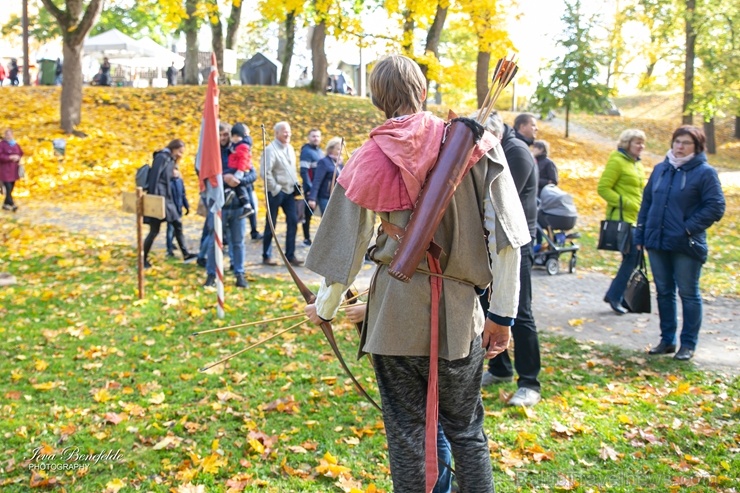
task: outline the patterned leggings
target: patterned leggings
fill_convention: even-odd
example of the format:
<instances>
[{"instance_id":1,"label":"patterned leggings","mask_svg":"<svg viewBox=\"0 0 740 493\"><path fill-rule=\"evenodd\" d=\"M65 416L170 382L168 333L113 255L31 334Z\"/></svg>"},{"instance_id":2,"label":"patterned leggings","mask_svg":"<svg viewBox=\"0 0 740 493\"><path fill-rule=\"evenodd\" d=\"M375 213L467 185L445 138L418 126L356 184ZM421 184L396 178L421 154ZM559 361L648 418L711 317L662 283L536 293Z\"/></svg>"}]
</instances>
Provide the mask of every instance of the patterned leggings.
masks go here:
<instances>
[{"instance_id":1,"label":"patterned leggings","mask_svg":"<svg viewBox=\"0 0 740 493\"><path fill-rule=\"evenodd\" d=\"M389 450L391 472L395 493L424 493L425 482L424 449L425 411L429 358L373 355L375 371L382 402L383 414ZM439 359L439 421L451 446L458 484L462 493L493 493L492 467L486 436L483 429L484 412L480 391L484 353L479 335L472 343L468 357L453 361Z\"/></svg>"}]
</instances>

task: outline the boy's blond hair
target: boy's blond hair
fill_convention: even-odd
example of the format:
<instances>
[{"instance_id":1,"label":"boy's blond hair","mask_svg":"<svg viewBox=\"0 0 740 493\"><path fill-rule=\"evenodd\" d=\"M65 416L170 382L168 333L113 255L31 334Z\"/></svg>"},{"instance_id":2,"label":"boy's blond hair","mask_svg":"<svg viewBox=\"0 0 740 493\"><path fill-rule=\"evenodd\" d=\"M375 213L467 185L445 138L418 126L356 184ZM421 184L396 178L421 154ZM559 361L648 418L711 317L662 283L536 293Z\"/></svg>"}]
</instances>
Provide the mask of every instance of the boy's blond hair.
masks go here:
<instances>
[{"instance_id":1,"label":"boy's blond hair","mask_svg":"<svg viewBox=\"0 0 740 493\"><path fill-rule=\"evenodd\" d=\"M418 64L409 58L401 55L390 55L379 62L372 71L369 82L372 102L378 108L385 113L387 119L409 114L421 112L426 89L426 81Z\"/></svg>"}]
</instances>

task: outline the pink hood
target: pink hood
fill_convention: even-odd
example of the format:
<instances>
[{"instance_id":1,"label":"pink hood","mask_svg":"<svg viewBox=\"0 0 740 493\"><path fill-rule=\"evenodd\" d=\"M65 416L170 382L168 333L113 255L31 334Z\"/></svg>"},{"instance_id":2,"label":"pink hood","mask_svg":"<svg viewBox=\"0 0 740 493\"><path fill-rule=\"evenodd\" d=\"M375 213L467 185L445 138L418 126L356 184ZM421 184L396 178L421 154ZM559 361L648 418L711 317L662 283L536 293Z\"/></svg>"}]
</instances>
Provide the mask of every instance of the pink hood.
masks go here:
<instances>
[{"instance_id":1,"label":"pink hood","mask_svg":"<svg viewBox=\"0 0 740 493\"><path fill-rule=\"evenodd\" d=\"M370 132L370 137L351 157L339 177L338 182L345 188L347 197L353 202L365 208L378 212L386 212L412 209L428 173L436 163L445 130L445 122L429 112L423 112L395 119L390 119ZM495 137L486 133L474 152L468 165L472 165L495 145Z\"/></svg>"}]
</instances>

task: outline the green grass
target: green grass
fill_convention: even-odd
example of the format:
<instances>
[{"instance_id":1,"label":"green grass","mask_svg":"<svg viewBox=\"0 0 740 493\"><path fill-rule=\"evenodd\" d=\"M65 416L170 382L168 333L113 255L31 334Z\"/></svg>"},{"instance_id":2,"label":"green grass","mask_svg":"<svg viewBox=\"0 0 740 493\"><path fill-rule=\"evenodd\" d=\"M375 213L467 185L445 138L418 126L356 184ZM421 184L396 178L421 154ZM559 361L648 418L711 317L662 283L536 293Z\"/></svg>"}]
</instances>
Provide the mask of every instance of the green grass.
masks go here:
<instances>
[{"instance_id":1,"label":"green grass","mask_svg":"<svg viewBox=\"0 0 740 493\"><path fill-rule=\"evenodd\" d=\"M227 286L228 310L224 321L215 319L214 292L201 289L202 273L194 266L170 263L147 274L146 301L137 301L133 251L129 247L105 243L57 230L8 221L0 225L0 271L10 271L20 283L0 290L0 378L2 382L0 484L3 492L26 492L32 487L54 486L69 492L132 491L184 491L187 484L203 485L205 491L317 492L340 491L339 480L325 475L327 453L346 469L343 490L391 491L381 416L355 393L318 330L307 327L291 332L230 361L213 373L199 373L197 369L283 328L290 322L193 337L193 330L301 312L302 305L292 284L269 278L251 277L248 291ZM508 409L498 395L515 391L514 384L483 391L496 486L499 492L532 491L736 491L740 486L736 473L740 468L740 383L736 377L700 372L669 358L647 359L641 354L549 336L542 338L544 401L532 410ZM339 342L355 373L376 396L371 368L366 361L354 362L357 340L353 327L339 321ZM80 455L120 451L120 460L53 459L29 461L38 446L48 454L78 447ZM87 469L37 472L29 470L30 464L85 464Z\"/></svg>"}]
</instances>

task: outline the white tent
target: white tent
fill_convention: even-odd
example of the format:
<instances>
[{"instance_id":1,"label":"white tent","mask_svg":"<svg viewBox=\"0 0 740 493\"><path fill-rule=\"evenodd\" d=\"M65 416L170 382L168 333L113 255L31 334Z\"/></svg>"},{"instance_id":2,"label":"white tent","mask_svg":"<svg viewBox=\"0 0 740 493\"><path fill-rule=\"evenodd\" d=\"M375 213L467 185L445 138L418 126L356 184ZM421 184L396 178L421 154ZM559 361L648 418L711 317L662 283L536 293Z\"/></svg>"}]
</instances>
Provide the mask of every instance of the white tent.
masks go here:
<instances>
[{"instance_id":1,"label":"white tent","mask_svg":"<svg viewBox=\"0 0 740 493\"><path fill-rule=\"evenodd\" d=\"M84 42L84 52L88 55L95 53L99 53L108 57L129 58L148 55L147 49L138 41L124 34L116 29L112 29L101 34L87 38Z\"/></svg>"},{"instance_id":2,"label":"white tent","mask_svg":"<svg viewBox=\"0 0 740 493\"><path fill-rule=\"evenodd\" d=\"M98 35L87 38L84 43L84 51L86 55L98 54L108 57L111 63L125 66L141 68L154 68L169 67L174 61L176 69L182 68L184 61L183 57L166 49L148 37L136 40L122 33L117 28Z\"/></svg>"}]
</instances>

